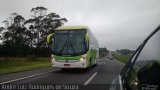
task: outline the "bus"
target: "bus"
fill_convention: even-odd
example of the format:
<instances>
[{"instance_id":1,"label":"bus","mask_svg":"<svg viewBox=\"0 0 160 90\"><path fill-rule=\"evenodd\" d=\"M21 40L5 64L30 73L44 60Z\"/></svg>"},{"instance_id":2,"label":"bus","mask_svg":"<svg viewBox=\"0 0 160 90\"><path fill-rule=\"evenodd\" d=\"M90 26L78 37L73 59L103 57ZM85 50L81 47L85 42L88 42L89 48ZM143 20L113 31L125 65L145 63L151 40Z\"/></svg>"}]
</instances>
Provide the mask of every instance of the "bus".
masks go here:
<instances>
[{"instance_id":1,"label":"bus","mask_svg":"<svg viewBox=\"0 0 160 90\"><path fill-rule=\"evenodd\" d=\"M99 47L98 42L94 35L93 35L91 31L87 26L79 25L76 25L72 26L63 26L59 27L54 30L54 33L49 34L47 37L47 43L49 46L51 50L51 59L52 67L56 67L64 69L67 68L88 68L92 66L96 66L99 59Z\"/></svg>"}]
</instances>

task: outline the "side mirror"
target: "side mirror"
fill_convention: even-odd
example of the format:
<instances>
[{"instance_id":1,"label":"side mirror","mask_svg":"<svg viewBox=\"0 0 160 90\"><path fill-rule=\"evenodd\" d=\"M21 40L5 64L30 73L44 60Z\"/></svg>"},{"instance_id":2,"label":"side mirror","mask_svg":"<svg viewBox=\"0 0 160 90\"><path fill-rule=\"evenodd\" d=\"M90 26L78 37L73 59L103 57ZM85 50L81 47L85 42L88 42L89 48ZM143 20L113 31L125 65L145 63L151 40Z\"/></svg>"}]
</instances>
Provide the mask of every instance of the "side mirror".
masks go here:
<instances>
[{"instance_id":1,"label":"side mirror","mask_svg":"<svg viewBox=\"0 0 160 90\"><path fill-rule=\"evenodd\" d=\"M159 86L158 85L160 82L160 77L159 79L160 73L160 66L159 62L155 61L153 62L152 62L148 64L138 71L137 78L138 76L139 81L142 85L143 87L147 85L144 84L152 85L155 86ZM157 89L156 87L154 88L153 86L154 90L158 90Z\"/></svg>"},{"instance_id":2,"label":"side mirror","mask_svg":"<svg viewBox=\"0 0 160 90\"><path fill-rule=\"evenodd\" d=\"M52 42L52 40L54 33L50 34L47 36L47 44L51 44Z\"/></svg>"}]
</instances>

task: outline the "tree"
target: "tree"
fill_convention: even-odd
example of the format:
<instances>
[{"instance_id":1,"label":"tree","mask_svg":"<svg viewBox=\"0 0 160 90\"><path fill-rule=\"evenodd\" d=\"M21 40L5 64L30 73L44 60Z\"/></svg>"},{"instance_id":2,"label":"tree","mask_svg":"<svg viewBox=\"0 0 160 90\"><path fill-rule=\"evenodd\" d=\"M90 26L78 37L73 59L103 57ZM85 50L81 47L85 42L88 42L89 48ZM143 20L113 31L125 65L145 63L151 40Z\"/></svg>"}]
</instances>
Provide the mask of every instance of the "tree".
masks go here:
<instances>
[{"instance_id":1,"label":"tree","mask_svg":"<svg viewBox=\"0 0 160 90\"><path fill-rule=\"evenodd\" d=\"M128 55L133 54L134 50L124 49L120 49L119 51L118 49L115 51L121 54Z\"/></svg>"},{"instance_id":2,"label":"tree","mask_svg":"<svg viewBox=\"0 0 160 90\"><path fill-rule=\"evenodd\" d=\"M27 28L24 25L25 20L23 16L16 14L18 13L13 13L13 15L12 13L10 18L9 16L9 20L6 20L2 22L5 23L6 27L5 32L3 34L3 42L6 47L7 50L8 48L8 52L11 52L10 55L17 56L18 56L25 53L26 52L24 52L26 48L27 48L29 43L28 44L29 40L28 42L29 38L28 40L29 37L26 32L28 32Z\"/></svg>"},{"instance_id":3,"label":"tree","mask_svg":"<svg viewBox=\"0 0 160 90\"><path fill-rule=\"evenodd\" d=\"M67 19L65 18L60 18L60 16L55 13L51 13L47 14L45 18L43 20L44 28L49 30L53 30L58 27L61 26L66 22L67 22Z\"/></svg>"},{"instance_id":4,"label":"tree","mask_svg":"<svg viewBox=\"0 0 160 90\"><path fill-rule=\"evenodd\" d=\"M30 19L26 20L25 19L23 16L16 13L12 13L9 18L8 18L2 22L5 26L6 27L0 27L0 41L3 41L3 45L0 45L0 51L4 52L2 53L0 53L0 55L11 56L20 56L35 55L40 56L38 55L45 56L49 55L48 48L46 44L46 38L48 34L52 32L56 28L63 25L68 20L65 18L61 18L58 14L54 13L50 12L52 13L47 14L47 8L43 7L36 7L31 9L32 16ZM40 53L41 52L43 53Z\"/></svg>"},{"instance_id":5,"label":"tree","mask_svg":"<svg viewBox=\"0 0 160 90\"><path fill-rule=\"evenodd\" d=\"M3 40L2 31L4 31L5 28L4 27L0 27L0 41L2 41Z\"/></svg>"},{"instance_id":6,"label":"tree","mask_svg":"<svg viewBox=\"0 0 160 90\"><path fill-rule=\"evenodd\" d=\"M48 9L44 7L34 7L36 8L32 8L31 11L33 13L32 18L28 19L29 20L26 20L25 24L27 25L28 23L29 27L30 31L31 29L31 34L32 34L34 38L31 39L35 42L32 42L33 45L31 45L37 48L37 54L39 57L39 49L42 48L46 48L47 46L45 40L46 42L46 38L48 34L56 28L63 25L65 21L66 23L67 21L67 19L65 18L60 18L60 16L58 14L54 13L52 13L46 14Z\"/></svg>"},{"instance_id":7,"label":"tree","mask_svg":"<svg viewBox=\"0 0 160 90\"><path fill-rule=\"evenodd\" d=\"M103 47L105 48L99 48L99 53L100 57L103 57L108 55L109 51L108 52L107 48Z\"/></svg>"}]
</instances>

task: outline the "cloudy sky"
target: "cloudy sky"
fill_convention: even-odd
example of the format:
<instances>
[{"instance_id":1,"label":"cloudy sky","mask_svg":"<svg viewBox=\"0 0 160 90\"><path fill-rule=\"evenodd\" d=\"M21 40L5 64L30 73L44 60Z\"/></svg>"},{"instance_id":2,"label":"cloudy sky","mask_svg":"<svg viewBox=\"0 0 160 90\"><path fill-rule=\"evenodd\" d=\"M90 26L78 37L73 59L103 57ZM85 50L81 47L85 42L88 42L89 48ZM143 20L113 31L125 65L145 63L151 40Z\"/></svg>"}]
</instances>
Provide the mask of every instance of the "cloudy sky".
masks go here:
<instances>
[{"instance_id":1,"label":"cloudy sky","mask_svg":"<svg viewBox=\"0 0 160 90\"><path fill-rule=\"evenodd\" d=\"M124 48L135 49L149 33L160 24L160 0L0 0L0 26L4 26L1 22L9 17L11 13L15 12L23 16L27 19L29 18L31 14L30 12L31 8L38 6L43 6L47 8L49 12L53 12L58 14L62 17L64 17L68 19L68 23L64 24L67 25L81 25L81 24L89 26L92 31L98 40L101 47L106 47L111 50L114 50Z\"/></svg>"}]
</instances>

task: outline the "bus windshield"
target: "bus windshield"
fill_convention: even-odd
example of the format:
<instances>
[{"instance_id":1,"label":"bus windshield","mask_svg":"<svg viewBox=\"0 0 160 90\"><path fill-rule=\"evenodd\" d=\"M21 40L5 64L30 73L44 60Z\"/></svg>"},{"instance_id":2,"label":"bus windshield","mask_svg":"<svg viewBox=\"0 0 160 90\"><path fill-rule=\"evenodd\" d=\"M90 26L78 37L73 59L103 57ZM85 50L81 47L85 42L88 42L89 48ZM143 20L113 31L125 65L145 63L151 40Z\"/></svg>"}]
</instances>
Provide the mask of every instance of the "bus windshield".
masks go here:
<instances>
[{"instance_id":1,"label":"bus windshield","mask_svg":"<svg viewBox=\"0 0 160 90\"><path fill-rule=\"evenodd\" d=\"M80 55L85 53L86 52L86 48L85 39L86 30L55 30L54 39L53 37L54 43L52 45L53 54L58 55Z\"/></svg>"}]
</instances>

